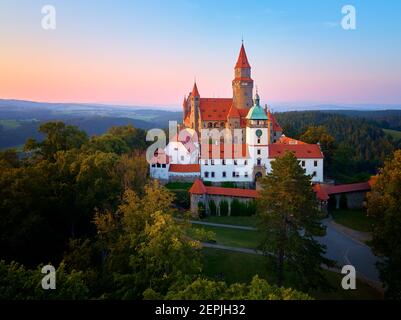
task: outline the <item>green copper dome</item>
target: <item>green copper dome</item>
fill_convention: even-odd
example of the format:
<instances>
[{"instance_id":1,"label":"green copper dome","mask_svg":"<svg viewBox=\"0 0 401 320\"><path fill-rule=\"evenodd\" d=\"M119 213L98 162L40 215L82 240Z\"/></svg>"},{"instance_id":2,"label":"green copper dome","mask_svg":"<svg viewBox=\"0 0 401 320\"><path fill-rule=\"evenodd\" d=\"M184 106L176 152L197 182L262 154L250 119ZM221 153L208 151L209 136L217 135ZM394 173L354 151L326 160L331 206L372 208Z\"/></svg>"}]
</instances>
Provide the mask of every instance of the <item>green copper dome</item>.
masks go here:
<instances>
[{"instance_id":1,"label":"green copper dome","mask_svg":"<svg viewBox=\"0 0 401 320\"><path fill-rule=\"evenodd\" d=\"M258 94L256 94L254 101L254 105L249 111L246 117L246 119L251 120L268 120L268 118L264 110L260 105L260 99Z\"/></svg>"}]
</instances>

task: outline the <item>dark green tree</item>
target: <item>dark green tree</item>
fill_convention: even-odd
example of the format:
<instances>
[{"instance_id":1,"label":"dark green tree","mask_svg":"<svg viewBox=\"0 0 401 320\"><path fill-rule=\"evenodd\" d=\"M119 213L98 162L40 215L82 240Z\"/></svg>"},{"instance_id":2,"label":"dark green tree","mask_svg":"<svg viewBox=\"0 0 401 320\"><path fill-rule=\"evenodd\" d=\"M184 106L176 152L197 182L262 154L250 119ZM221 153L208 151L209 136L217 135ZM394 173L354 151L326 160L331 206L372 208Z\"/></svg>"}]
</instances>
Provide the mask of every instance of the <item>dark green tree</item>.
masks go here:
<instances>
[{"instance_id":1,"label":"dark green tree","mask_svg":"<svg viewBox=\"0 0 401 320\"><path fill-rule=\"evenodd\" d=\"M303 170L294 154L288 153L272 162L272 172L261 180L262 189L258 200L259 229L264 237L260 247L265 253L270 262L275 265L277 285L283 286L286 273L290 274L297 286L301 290L328 286L322 271L321 265L333 266L333 262L323 256L326 249L315 240L314 236L324 235L325 227L320 223L321 215L317 207L316 197L311 184L311 177L304 174Z\"/></svg>"}]
</instances>

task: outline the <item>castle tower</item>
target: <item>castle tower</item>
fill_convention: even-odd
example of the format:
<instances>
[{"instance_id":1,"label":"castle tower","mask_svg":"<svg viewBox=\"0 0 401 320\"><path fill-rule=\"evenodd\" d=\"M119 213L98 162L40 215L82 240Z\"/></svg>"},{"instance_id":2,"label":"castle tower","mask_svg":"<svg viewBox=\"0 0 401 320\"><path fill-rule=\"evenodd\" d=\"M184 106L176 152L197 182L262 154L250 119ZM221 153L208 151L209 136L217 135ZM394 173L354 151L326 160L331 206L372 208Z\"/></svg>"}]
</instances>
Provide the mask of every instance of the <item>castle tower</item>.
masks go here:
<instances>
[{"instance_id":1,"label":"castle tower","mask_svg":"<svg viewBox=\"0 0 401 320\"><path fill-rule=\"evenodd\" d=\"M191 112L190 116L190 120L192 129L196 130L199 135L200 119L200 97L196 82L195 81L193 89L190 95L190 112Z\"/></svg>"},{"instance_id":2,"label":"castle tower","mask_svg":"<svg viewBox=\"0 0 401 320\"><path fill-rule=\"evenodd\" d=\"M269 139L268 124L268 117L264 109L260 105L260 99L258 93L256 93L253 107L249 111L246 117L247 124L246 125L246 143L247 143L250 156L254 165L254 169L253 174L255 180L265 175L266 173L266 167L268 159L268 143Z\"/></svg>"},{"instance_id":3,"label":"castle tower","mask_svg":"<svg viewBox=\"0 0 401 320\"><path fill-rule=\"evenodd\" d=\"M248 61L247 57L243 43L242 43L239 55L237 62L235 66L235 77L232 82L233 94L233 102L234 106L238 109L248 109L252 107L253 80L251 78L251 67Z\"/></svg>"}]
</instances>

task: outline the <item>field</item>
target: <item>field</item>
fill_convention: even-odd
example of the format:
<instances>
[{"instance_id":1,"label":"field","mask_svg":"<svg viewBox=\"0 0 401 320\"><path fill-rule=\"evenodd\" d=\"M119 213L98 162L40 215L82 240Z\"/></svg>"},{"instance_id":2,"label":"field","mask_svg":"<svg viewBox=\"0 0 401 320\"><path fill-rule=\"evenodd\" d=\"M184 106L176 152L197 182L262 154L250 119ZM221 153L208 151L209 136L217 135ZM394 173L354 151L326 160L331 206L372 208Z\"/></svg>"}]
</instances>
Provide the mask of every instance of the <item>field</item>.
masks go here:
<instances>
[{"instance_id":1,"label":"field","mask_svg":"<svg viewBox=\"0 0 401 320\"><path fill-rule=\"evenodd\" d=\"M222 245L234 247L239 247L243 248L256 249L256 248L260 242L261 238L261 234L256 231L252 231L220 227L204 226L195 226L192 228L201 228L207 231L212 231L215 235L215 239L217 243Z\"/></svg>"},{"instance_id":2,"label":"field","mask_svg":"<svg viewBox=\"0 0 401 320\"><path fill-rule=\"evenodd\" d=\"M267 280L271 279L271 275L269 274L266 259L264 256L218 250L217 249L203 248L204 260L204 274L209 277L216 280L223 280L229 283L233 283L237 282L244 283L249 283L255 274ZM342 275L329 271L323 271L335 291L330 292L312 291L308 293L316 299L343 299L347 300L364 299L382 299L381 294L376 290L361 281L357 281L357 290L344 290L340 287ZM290 283L286 283L285 286L294 286Z\"/></svg>"},{"instance_id":3,"label":"field","mask_svg":"<svg viewBox=\"0 0 401 320\"><path fill-rule=\"evenodd\" d=\"M365 210L333 210L331 213L333 218L335 222L340 224L344 226L355 230L364 232L368 232L372 231L372 226L374 221L373 218L367 216Z\"/></svg>"},{"instance_id":4,"label":"field","mask_svg":"<svg viewBox=\"0 0 401 320\"><path fill-rule=\"evenodd\" d=\"M386 134L391 136L395 139L397 140L401 139L401 131L394 130L388 129L383 129L383 130Z\"/></svg>"}]
</instances>

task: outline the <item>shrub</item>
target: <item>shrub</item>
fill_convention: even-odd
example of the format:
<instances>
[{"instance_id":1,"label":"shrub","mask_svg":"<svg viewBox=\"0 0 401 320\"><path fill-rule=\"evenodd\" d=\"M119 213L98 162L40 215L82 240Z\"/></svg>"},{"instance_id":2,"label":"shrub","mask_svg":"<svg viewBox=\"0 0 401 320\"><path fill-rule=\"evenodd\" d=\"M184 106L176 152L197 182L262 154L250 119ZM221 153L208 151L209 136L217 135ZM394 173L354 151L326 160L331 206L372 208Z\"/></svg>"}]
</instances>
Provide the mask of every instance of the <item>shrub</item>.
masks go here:
<instances>
[{"instance_id":1,"label":"shrub","mask_svg":"<svg viewBox=\"0 0 401 320\"><path fill-rule=\"evenodd\" d=\"M217 215L217 208L215 202L212 200L210 200L209 203L209 207L210 215L215 216Z\"/></svg>"},{"instance_id":2,"label":"shrub","mask_svg":"<svg viewBox=\"0 0 401 320\"><path fill-rule=\"evenodd\" d=\"M221 201L219 205L220 207L220 215L223 216L227 216L228 214L229 209L229 205L227 201L223 200L224 201Z\"/></svg>"},{"instance_id":3,"label":"shrub","mask_svg":"<svg viewBox=\"0 0 401 320\"><path fill-rule=\"evenodd\" d=\"M205 208L204 204L202 202L198 202L198 215L200 219L205 218L206 215Z\"/></svg>"}]
</instances>

